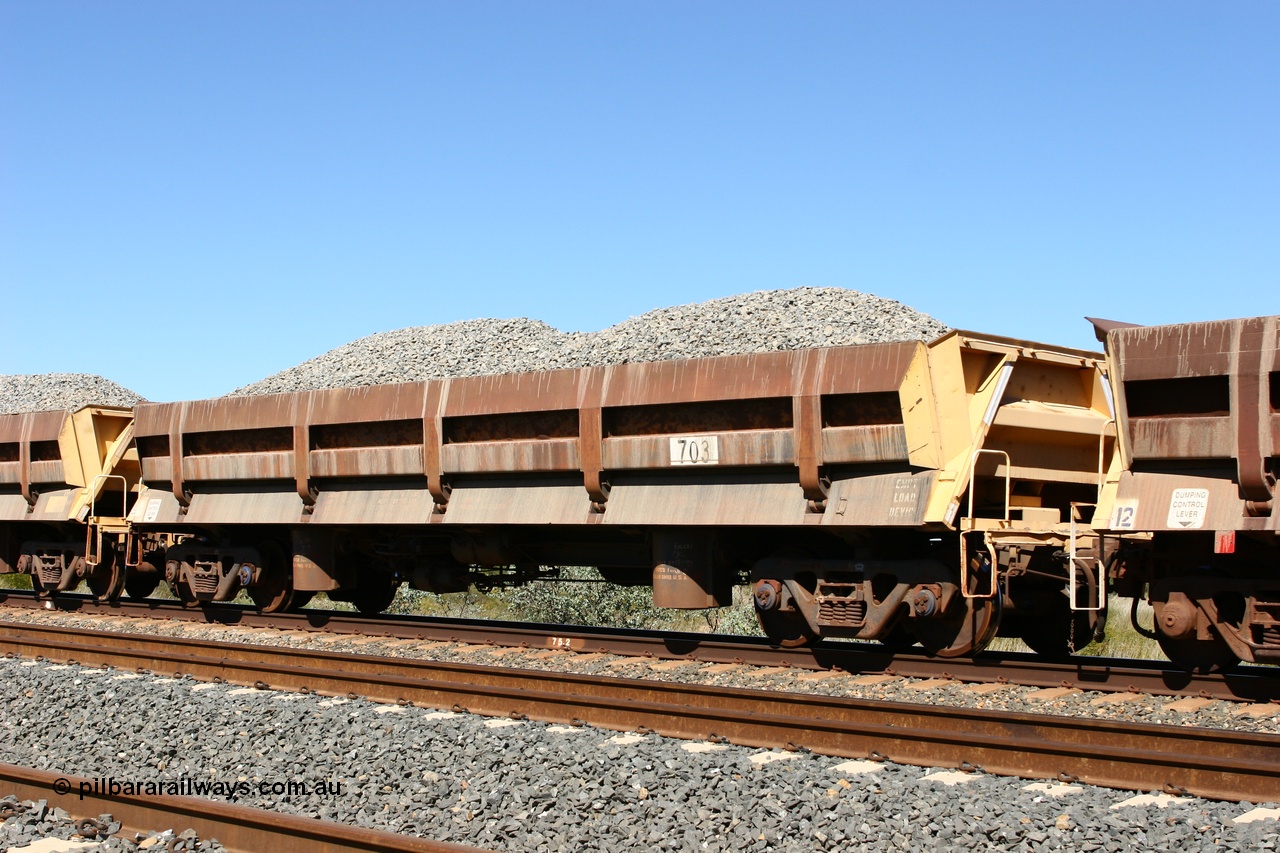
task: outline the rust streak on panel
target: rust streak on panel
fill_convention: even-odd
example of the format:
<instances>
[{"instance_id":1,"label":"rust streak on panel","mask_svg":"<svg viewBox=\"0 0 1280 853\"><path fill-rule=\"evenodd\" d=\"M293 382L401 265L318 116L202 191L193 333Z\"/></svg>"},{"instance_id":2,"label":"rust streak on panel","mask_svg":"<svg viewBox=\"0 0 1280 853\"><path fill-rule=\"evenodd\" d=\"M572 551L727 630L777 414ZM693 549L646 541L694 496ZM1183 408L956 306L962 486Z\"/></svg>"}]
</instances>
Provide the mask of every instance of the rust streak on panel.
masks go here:
<instances>
[{"instance_id":1,"label":"rust streak on panel","mask_svg":"<svg viewBox=\"0 0 1280 853\"><path fill-rule=\"evenodd\" d=\"M31 434L32 426L30 418L24 417L22 421L21 436L19 440L20 487L22 496L29 506L34 506L35 500L32 495L31 486Z\"/></svg>"},{"instance_id":2,"label":"rust streak on panel","mask_svg":"<svg viewBox=\"0 0 1280 853\"><path fill-rule=\"evenodd\" d=\"M1271 487L1268 482L1262 444L1262 416L1269 407L1267 378L1263 374L1263 353L1266 324L1265 317L1238 321L1236 332L1236 362L1234 366L1232 403L1236 430L1236 453L1240 491L1249 503L1249 515L1270 515ZM1264 510L1259 504L1269 504Z\"/></svg>"},{"instance_id":3,"label":"rust streak on panel","mask_svg":"<svg viewBox=\"0 0 1280 853\"><path fill-rule=\"evenodd\" d=\"M591 501L603 505L609 499L609 487L604 478L602 410L599 406L580 408L579 413L579 454L584 480L584 486Z\"/></svg>"},{"instance_id":4,"label":"rust streak on panel","mask_svg":"<svg viewBox=\"0 0 1280 853\"><path fill-rule=\"evenodd\" d=\"M443 470L447 473L485 473L574 471L580 470L577 438L522 441L508 441L467 444L446 444L441 450Z\"/></svg>"},{"instance_id":5,"label":"rust streak on panel","mask_svg":"<svg viewBox=\"0 0 1280 853\"><path fill-rule=\"evenodd\" d=\"M378 422L418 420L421 416L426 383L419 382L356 388L330 389L310 392L308 422L312 427L351 424L368 424L374 427Z\"/></svg>"},{"instance_id":6,"label":"rust streak on panel","mask_svg":"<svg viewBox=\"0 0 1280 853\"><path fill-rule=\"evenodd\" d=\"M303 502L305 507L309 509L314 506L316 494L311 484L310 457L309 453L310 437L310 431L305 419L295 422L293 429L293 464L296 492ZM305 418L305 413L300 405L298 414L300 418Z\"/></svg>"},{"instance_id":7,"label":"rust streak on panel","mask_svg":"<svg viewBox=\"0 0 1280 853\"><path fill-rule=\"evenodd\" d=\"M183 403L169 410L169 420L168 427L170 458L170 477L172 494L181 506L186 507L189 503L183 479L183 433L187 404Z\"/></svg>"},{"instance_id":8,"label":"rust streak on panel","mask_svg":"<svg viewBox=\"0 0 1280 853\"><path fill-rule=\"evenodd\" d=\"M572 409L576 407L581 370L576 369L472 377L451 378L449 393L441 412L442 417L449 417Z\"/></svg>"},{"instance_id":9,"label":"rust streak on panel","mask_svg":"<svg viewBox=\"0 0 1280 853\"><path fill-rule=\"evenodd\" d=\"M799 482L806 500L819 503L826 499L829 483L823 476L821 398L815 395L795 397L793 402L796 439L796 464L799 470Z\"/></svg>"},{"instance_id":10,"label":"rust streak on panel","mask_svg":"<svg viewBox=\"0 0 1280 853\"><path fill-rule=\"evenodd\" d=\"M1227 459L1233 456L1235 437L1232 433L1230 418L1134 418L1130 417L1132 452L1135 459Z\"/></svg>"},{"instance_id":11,"label":"rust streak on panel","mask_svg":"<svg viewBox=\"0 0 1280 853\"><path fill-rule=\"evenodd\" d=\"M441 454L442 438L442 420L441 413L449 386L448 380L427 382L423 398L423 407L421 412L423 441L422 450L422 465L427 481L427 486L437 508L443 510L449 499L449 489L443 479L443 470Z\"/></svg>"},{"instance_id":12,"label":"rust streak on panel","mask_svg":"<svg viewBox=\"0 0 1280 853\"><path fill-rule=\"evenodd\" d=\"M400 476L422 476L424 472L421 446L416 443L412 446L368 447L310 451L311 476L318 478L350 478Z\"/></svg>"}]
</instances>

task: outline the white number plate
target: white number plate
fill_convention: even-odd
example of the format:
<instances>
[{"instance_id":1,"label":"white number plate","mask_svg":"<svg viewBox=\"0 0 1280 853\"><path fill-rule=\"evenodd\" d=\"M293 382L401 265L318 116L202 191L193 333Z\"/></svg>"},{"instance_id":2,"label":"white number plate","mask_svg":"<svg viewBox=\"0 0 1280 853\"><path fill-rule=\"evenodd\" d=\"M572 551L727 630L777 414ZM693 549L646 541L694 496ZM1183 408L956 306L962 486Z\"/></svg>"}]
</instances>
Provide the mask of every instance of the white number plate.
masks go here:
<instances>
[{"instance_id":1,"label":"white number plate","mask_svg":"<svg viewBox=\"0 0 1280 853\"><path fill-rule=\"evenodd\" d=\"M1205 489L1173 489L1166 526L1175 529L1199 529L1203 527L1206 515L1209 492Z\"/></svg>"},{"instance_id":2,"label":"white number plate","mask_svg":"<svg viewBox=\"0 0 1280 853\"><path fill-rule=\"evenodd\" d=\"M670 439L670 464L675 465L690 465L719 464L718 436L696 436L696 435Z\"/></svg>"}]
</instances>

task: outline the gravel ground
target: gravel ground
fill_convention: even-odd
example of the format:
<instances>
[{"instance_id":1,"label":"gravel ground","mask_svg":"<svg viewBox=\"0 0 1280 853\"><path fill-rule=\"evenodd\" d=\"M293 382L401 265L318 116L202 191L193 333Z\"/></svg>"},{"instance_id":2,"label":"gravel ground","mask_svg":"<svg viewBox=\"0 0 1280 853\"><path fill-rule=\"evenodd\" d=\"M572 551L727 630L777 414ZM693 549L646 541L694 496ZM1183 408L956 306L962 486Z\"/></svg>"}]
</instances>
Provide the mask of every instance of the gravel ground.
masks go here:
<instances>
[{"instance_id":1,"label":"gravel ground","mask_svg":"<svg viewBox=\"0 0 1280 853\"><path fill-rule=\"evenodd\" d=\"M202 841L191 829L176 833L172 830L120 837L121 825L108 813L88 818L96 823L89 824L60 807L51 807L49 800L21 801L11 795L0 799L0 813L5 816L0 827L0 848L12 853L21 853L40 839L68 839L73 843L59 849L74 850L78 853L131 853L138 850L154 849L176 853L220 853L226 849L215 840ZM70 806L79 815L80 810Z\"/></svg>"},{"instance_id":2,"label":"gravel ground","mask_svg":"<svg viewBox=\"0 0 1280 853\"><path fill-rule=\"evenodd\" d=\"M751 293L694 304L655 310L594 333L564 333L540 321L525 319L478 319L443 325L401 329L365 337L235 391L231 395L251 395L490 374L889 341L933 338L949 330L935 319L895 301L840 288L799 288Z\"/></svg>"},{"instance_id":3,"label":"gravel ground","mask_svg":"<svg viewBox=\"0 0 1280 853\"><path fill-rule=\"evenodd\" d=\"M49 373L26 375L0 375L0 414L9 414L81 408L86 405L132 406L143 399L140 395L100 376L88 374Z\"/></svg>"},{"instance_id":4,"label":"gravel ground","mask_svg":"<svg viewBox=\"0 0 1280 853\"><path fill-rule=\"evenodd\" d=\"M1255 805L1185 799L1123 806L1134 794L1080 785L1048 786L986 775L944 774L919 768L679 741L652 735L641 736L320 697L8 658L0 662L3 761L72 774L144 781L195 779L250 785L250 793L233 797L240 804L507 850L837 850L856 844L868 850L1257 850L1275 846L1275 819L1238 823ZM341 787L337 794L262 795L256 785L292 781Z\"/></svg>"}]
</instances>

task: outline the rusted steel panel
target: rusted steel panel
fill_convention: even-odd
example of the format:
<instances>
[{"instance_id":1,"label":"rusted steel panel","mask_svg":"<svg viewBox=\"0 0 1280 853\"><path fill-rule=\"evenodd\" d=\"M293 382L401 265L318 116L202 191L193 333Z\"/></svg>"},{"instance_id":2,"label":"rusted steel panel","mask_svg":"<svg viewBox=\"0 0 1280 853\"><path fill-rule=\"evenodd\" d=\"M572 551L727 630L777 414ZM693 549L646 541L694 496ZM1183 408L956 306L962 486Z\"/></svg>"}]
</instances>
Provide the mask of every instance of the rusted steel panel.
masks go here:
<instances>
[{"instance_id":1,"label":"rusted steel panel","mask_svg":"<svg viewBox=\"0 0 1280 853\"><path fill-rule=\"evenodd\" d=\"M443 523L449 525L562 524L584 524L589 522L590 508L589 496L580 483L551 483L545 482L492 480L494 481L456 483L450 499L448 512L443 516Z\"/></svg>"},{"instance_id":2,"label":"rusted steel panel","mask_svg":"<svg viewBox=\"0 0 1280 853\"><path fill-rule=\"evenodd\" d=\"M1125 531L1145 532L1171 530L1235 530L1240 528L1245 509L1236 484L1227 477L1202 476L1187 472L1165 474L1148 472L1137 473L1123 472L1120 478L1114 514L1127 509Z\"/></svg>"},{"instance_id":3,"label":"rusted steel panel","mask_svg":"<svg viewBox=\"0 0 1280 853\"><path fill-rule=\"evenodd\" d=\"M898 342L835 348L817 351L822 353L822 368L815 378L813 387L803 389L804 393L823 394L873 393L898 390L914 356L926 347L921 342Z\"/></svg>"},{"instance_id":4,"label":"rusted steel panel","mask_svg":"<svg viewBox=\"0 0 1280 853\"><path fill-rule=\"evenodd\" d=\"M212 456L189 456L183 460L183 478L188 481L229 480L267 480L290 479L294 477L294 455L287 451L226 454Z\"/></svg>"},{"instance_id":5,"label":"rusted steel panel","mask_svg":"<svg viewBox=\"0 0 1280 853\"><path fill-rule=\"evenodd\" d=\"M1130 420L1132 451L1134 459L1197 459L1232 458L1235 453L1235 439L1230 418L1144 418Z\"/></svg>"},{"instance_id":6,"label":"rusted steel panel","mask_svg":"<svg viewBox=\"0 0 1280 853\"><path fill-rule=\"evenodd\" d=\"M80 493L80 489L60 489L40 493L34 508L25 518L34 521L64 521L68 520Z\"/></svg>"},{"instance_id":7,"label":"rusted steel panel","mask_svg":"<svg viewBox=\"0 0 1280 853\"><path fill-rule=\"evenodd\" d=\"M0 443L51 441L57 440L63 424L70 415L70 411L60 410L26 413L0 416Z\"/></svg>"},{"instance_id":8,"label":"rusted steel panel","mask_svg":"<svg viewBox=\"0 0 1280 853\"><path fill-rule=\"evenodd\" d=\"M167 456L162 457L142 457L140 461L142 472L142 480L149 482L171 481L172 476L172 460Z\"/></svg>"},{"instance_id":9,"label":"rusted steel panel","mask_svg":"<svg viewBox=\"0 0 1280 853\"><path fill-rule=\"evenodd\" d=\"M366 477L423 475L422 449L418 446L402 446L398 447L376 447L330 450L314 450L310 452L310 463L311 475L318 478L333 477L353 478Z\"/></svg>"},{"instance_id":10,"label":"rusted steel panel","mask_svg":"<svg viewBox=\"0 0 1280 853\"><path fill-rule=\"evenodd\" d=\"M1120 418L1132 457L1137 460L1184 459L1235 459L1234 472L1222 474L1233 479L1238 496L1245 500L1239 516L1224 529L1243 529L1244 518L1272 516L1275 490L1272 459L1280 445L1276 412L1280 407L1280 378L1274 370L1280 359L1280 317L1272 316L1147 328L1127 328L1110 331L1107 336L1119 399Z\"/></svg>"},{"instance_id":11,"label":"rusted steel panel","mask_svg":"<svg viewBox=\"0 0 1280 853\"><path fill-rule=\"evenodd\" d=\"M805 524L806 500L798 482L780 480L755 482L745 479L729 479L709 480L710 473L704 471L702 476L632 476L615 478L604 523L614 525L715 525L734 526L745 525L784 526Z\"/></svg>"},{"instance_id":12,"label":"rusted steel panel","mask_svg":"<svg viewBox=\"0 0 1280 853\"><path fill-rule=\"evenodd\" d=\"M1110 337L1116 342L1115 351L1122 381L1229 374L1231 368L1234 332L1232 321L1224 321L1148 327L1133 327L1112 332Z\"/></svg>"},{"instance_id":13,"label":"rusted steel panel","mask_svg":"<svg viewBox=\"0 0 1280 853\"><path fill-rule=\"evenodd\" d=\"M730 432L773 429L793 429L795 422L793 397L759 397L746 399L653 404L613 407L602 411L602 432L610 437Z\"/></svg>"},{"instance_id":14,"label":"rusted steel panel","mask_svg":"<svg viewBox=\"0 0 1280 853\"><path fill-rule=\"evenodd\" d=\"M28 440L32 442L57 440L63 425L70 415L68 411L59 410L55 411L30 413L23 416L29 425Z\"/></svg>"},{"instance_id":15,"label":"rusted steel panel","mask_svg":"<svg viewBox=\"0 0 1280 853\"><path fill-rule=\"evenodd\" d=\"M24 415L6 415L0 416L0 444L15 443L23 439Z\"/></svg>"},{"instance_id":16,"label":"rusted steel panel","mask_svg":"<svg viewBox=\"0 0 1280 853\"><path fill-rule=\"evenodd\" d=\"M288 492L268 491L256 491L199 493L192 496L185 521L191 524L281 524L300 523L303 512L303 501L291 488Z\"/></svg>"},{"instance_id":17,"label":"rusted steel panel","mask_svg":"<svg viewBox=\"0 0 1280 853\"><path fill-rule=\"evenodd\" d=\"M462 473L579 471L580 464L577 438L525 441L492 442L469 444L445 444L440 451L444 473L449 474Z\"/></svg>"},{"instance_id":18,"label":"rusted steel panel","mask_svg":"<svg viewBox=\"0 0 1280 853\"><path fill-rule=\"evenodd\" d=\"M790 430L760 430L718 434L719 466L794 465L794 436ZM680 438L679 434L671 435L613 438L604 438L603 447L604 467L608 470L671 468L671 438Z\"/></svg>"},{"instance_id":19,"label":"rusted steel panel","mask_svg":"<svg viewBox=\"0 0 1280 853\"><path fill-rule=\"evenodd\" d=\"M159 489L153 488L144 488L128 517L131 523L144 526L150 524L172 524L182 521L181 506L168 487Z\"/></svg>"},{"instance_id":20,"label":"rusted steel panel","mask_svg":"<svg viewBox=\"0 0 1280 853\"><path fill-rule=\"evenodd\" d=\"M822 524L830 526L917 526L925 523L928 500L936 475L934 471L911 472L905 471L833 480L829 491L827 511L822 515Z\"/></svg>"},{"instance_id":21,"label":"rusted steel panel","mask_svg":"<svg viewBox=\"0 0 1280 853\"><path fill-rule=\"evenodd\" d=\"M909 457L905 427L901 425L883 425L875 426L826 428L822 432L822 458L826 464L902 461L907 461Z\"/></svg>"},{"instance_id":22,"label":"rusted steel panel","mask_svg":"<svg viewBox=\"0 0 1280 853\"><path fill-rule=\"evenodd\" d=\"M29 506L22 494L0 494L0 520L15 521L27 518Z\"/></svg>"},{"instance_id":23,"label":"rusted steel panel","mask_svg":"<svg viewBox=\"0 0 1280 853\"><path fill-rule=\"evenodd\" d=\"M183 403L139 403L134 409L135 436L168 436L172 422L180 418Z\"/></svg>"},{"instance_id":24,"label":"rusted steel panel","mask_svg":"<svg viewBox=\"0 0 1280 853\"><path fill-rule=\"evenodd\" d=\"M309 392L306 403L307 423L311 425L323 425L421 419L426 383L419 382L348 389L336 389Z\"/></svg>"},{"instance_id":25,"label":"rusted steel panel","mask_svg":"<svg viewBox=\"0 0 1280 853\"><path fill-rule=\"evenodd\" d=\"M310 523L314 525L342 524L346 525L375 524L407 525L429 523L434 502L424 483L422 489L402 488L326 488L319 493Z\"/></svg>"},{"instance_id":26,"label":"rusted steel panel","mask_svg":"<svg viewBox=\"0 0 1280 853\"><path fill-rule=\"evenodd\" d=\"M12 462L0 462L0 484L17 484L21 482L21 464L17 461Z\"/></svg>"},{"instance_id":27,"label":"rusted steel panel","mask_svg":"<svg viewBox=\"0 0 1280 853\"><path fill-rule=\"evenodd\" d=\"M222 430L257 429L279 427L292 427L295 419L295 408L300 404L305 404L306 394L278 394L265 396L245 397L227 397L208 400L191 401L184 404L184 433L211 432Z\"/></svg>"},{"instance_id":28,"label":"rusted steel panel","mask_svg":"<svg viewBox=\"0 0 1280 853\"><path fill-rule=\"evenodd\" d=\"M442 419L442 437L446 443L470 443L577 438L579 434L579 413L572 409L555 409L539 411L457 416Z\"/></svg>"},{"instance_id":29,"label":"rusted steel panel","mask_svg":"<svg viewBox=\"0 0 1280 853\"><path fill-rule=\"evenodd\" d=\"M448 394L442 412L443 417L534 411L569 410L577 408L579 383L582 379L580 369L569 369L504 375L456 378L449 380Z\"/></svg>"},{"instance_id":30,"label":"rusted steel panel","mask_svg":"<svg viewBox=\"0 0 1280 853\"><path fill-rule=\"evenodd\" d=\"M67 482L62 461L32 461L30 465L30 483L62 483Z\"/></svg>"},{"instance_id":31,"label":"rusted steel panel","mask_svg":"<svg viewBox=\"0 0 1280 853\"><path fill-rule=\"evenodd\" d=\"M791 396L795 390L795 362L803 355L795 352L781 352L702 359L614 365L602 369L605 373L601 402L604 407Z\"/></svg>"}]
</instances>

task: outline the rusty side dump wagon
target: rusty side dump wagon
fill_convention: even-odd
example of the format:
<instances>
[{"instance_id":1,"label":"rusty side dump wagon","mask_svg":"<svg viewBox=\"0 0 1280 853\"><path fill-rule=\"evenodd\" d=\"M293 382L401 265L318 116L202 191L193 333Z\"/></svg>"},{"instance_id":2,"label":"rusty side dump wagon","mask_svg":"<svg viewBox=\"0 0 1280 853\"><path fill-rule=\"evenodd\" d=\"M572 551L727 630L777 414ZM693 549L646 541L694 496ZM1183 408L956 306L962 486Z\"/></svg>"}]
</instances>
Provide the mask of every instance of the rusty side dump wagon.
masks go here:
<instances>
[{"instance_id":1,"label":"rusty side dump wagon","mask_svg":"<svg viewBox=\"0 0 1280 853\"><path fill-rule=\"evenodd\" d=\"M67 591L85 580L98 596L113 597L121 592L126 575L128 529L123 516L138 487L139 471L133 446L132 413L127 408L91 406L74 411L56 411L0 416L0 572L26 572L37 590Z\"/></svg>"},{"instance_id":2,"label":"rusty side dump wagon","mask_svg":"<svg viewBox=\"0 0 1280 853\"><path fill-rule=\"evenodd\" d=\"M782 643L829 635L915 640L944 655L979 650L1000 626L1043 647L1065 647L1092 627L1087 604L1100 594L1089 560L1099 547L1086 530L1103 471L1110 469L1114 433L1099 354L957 332L928 343L906 342L466 378L374 387L137 406L135 429L143 489L129 516L139 552L163 555L164 576L185 599L225 600L244 587L264 610L288 607L321 590L372 611L383 608L401 582L434 592L547 578L559 566L596 566L609 581L651 585L658 606L690 608L728 605L731 583L750 579L764 629ZM1079 603L1064 593L1082 581Z\"/></svg>"},{"instance_id":3,"label":"rusty side dump wagon","mask_svg":"<svg viewBox=\"0 0 1280 853\"><path fill-rule=\"evenodd\" d=\"M1149 327L1094 321L1106 346L1120 429L1120 460L1105 487L1099 525L1125 538L1116 569L1119 590L1138 599L1145 588L1155 609L1154 634L1170 658L1192 669L1222 668L1242 660L1280 663L1280 513L1275 506L1277 473L1280 463L1280 317L1270 317Z\"/></svg>"}]
</instances>

